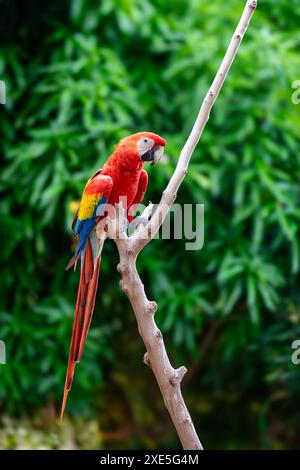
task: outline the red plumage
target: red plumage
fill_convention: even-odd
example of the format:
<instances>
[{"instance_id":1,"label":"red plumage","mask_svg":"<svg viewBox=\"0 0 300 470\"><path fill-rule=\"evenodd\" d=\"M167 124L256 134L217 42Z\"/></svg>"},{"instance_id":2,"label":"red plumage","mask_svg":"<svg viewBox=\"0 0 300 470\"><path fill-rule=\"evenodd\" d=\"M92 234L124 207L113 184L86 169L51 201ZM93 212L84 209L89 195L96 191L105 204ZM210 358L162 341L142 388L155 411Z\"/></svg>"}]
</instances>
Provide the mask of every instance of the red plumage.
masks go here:
<instances>
[{"instance_id":1,"label":"red plumage","mask_svg":"<svg viewBox=\"0 0 300 470\"><path fill-rule=\"evenodd\" d=\"M98 170L88 182L84 190L79 209L72 225L75 235L79 235L79 240L75 255L69 263L67 269L74 265L81 257L81 270L72 334L61 413L61 419L64 413L68 394L71 388L75 369L75 364L80 361L93 314L96 297L100 268L101 252L106 235L103 227L100 243L96 233L96 225L106 217L105 210L108 204L115 205L121 199L127 198L127 211L134 204L140 203L147 188L148 180L147 174L143 168L145 161L151 161L155 163L160 157L162 153L161 149L167 144L159 135L148 132L139 132L123 139L115 146L115 150L105 163L102 169ZM133 215L128 214L128 220L132 221Z\"/></svg>"}]
</instances>

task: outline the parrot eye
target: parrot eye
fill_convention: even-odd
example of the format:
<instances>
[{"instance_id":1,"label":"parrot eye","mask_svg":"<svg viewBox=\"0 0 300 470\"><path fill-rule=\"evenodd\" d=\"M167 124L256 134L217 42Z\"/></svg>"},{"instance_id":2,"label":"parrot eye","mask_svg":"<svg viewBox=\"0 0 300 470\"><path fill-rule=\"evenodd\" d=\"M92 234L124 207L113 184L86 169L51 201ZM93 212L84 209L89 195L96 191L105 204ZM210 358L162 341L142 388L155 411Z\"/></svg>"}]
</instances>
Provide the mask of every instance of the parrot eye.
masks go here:
<instances>
[{"instance_id":1,"label":"parrot eye","mask_svg":"<svg viewBox=\"0 0 300 470\"><path fill-rule=\"evenodd\" d=\"M137 149L140 155L141 156L151 148L154 144L154 140L148 137L142 136L141 137L137 143Z\"/></svg>"}]
</instances>

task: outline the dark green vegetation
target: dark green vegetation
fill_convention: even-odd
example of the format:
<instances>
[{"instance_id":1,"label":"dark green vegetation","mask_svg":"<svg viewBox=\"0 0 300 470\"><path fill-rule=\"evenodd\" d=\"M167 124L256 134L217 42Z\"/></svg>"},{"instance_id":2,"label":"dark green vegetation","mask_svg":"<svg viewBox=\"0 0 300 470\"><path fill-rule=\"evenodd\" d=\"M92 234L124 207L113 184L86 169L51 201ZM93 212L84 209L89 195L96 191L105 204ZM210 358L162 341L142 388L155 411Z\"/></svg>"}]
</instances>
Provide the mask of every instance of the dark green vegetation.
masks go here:
<instances>
[{"instance_id":1,"label":"dark green vegetation","mask_svg":"<svg viewBox=\"0 0 300 470\"><path fill-rule=\"evenodd\" d=\"M7 365L0 367L0 412L24 424L27 416L36 417L33 426L53 432L53 414L60 404L68 352L78 275L64 270L72 251L70 206L78 200L86 180L103 162L121 136L140 130L156 131L168 140L168 162L149 169L150 185L145 199L157 202L174 168L178 154L226 48L244 3L238 0L219 1L111 0L82 0L42 2L12 0L2 3L0 77L7 82L7 105L0 110L1 173L0 177L1 203L0 338L7 343ZM192 162L178 196L178 203L205 203L205 245L201 251L184 251L184 240L153 241L139 258L139 268L149 296L158 302L157 320L165 338L174 365L186 364L189 370L184 383L184 393L204 446L210 448L299 448L299 416L300 368L291 364L291 342L300 336L299 260L300 178L299 136L300 108L291 104L292 82L300 77L299 34L300 6L296 0L261 1ZM178 443L150 370L142 364L143 349L128 301L119 291L115 244L105 244L98 301L83 360L77 368L67 410L76 428L83 415L86 429L101 429L104 447L174 447ZM60 438L46 439L44 445L59 446ZM8 437L1 446L18 445ZM98 438L89 439L91 447L99 445Z\"/></svg>"}]
</instances>

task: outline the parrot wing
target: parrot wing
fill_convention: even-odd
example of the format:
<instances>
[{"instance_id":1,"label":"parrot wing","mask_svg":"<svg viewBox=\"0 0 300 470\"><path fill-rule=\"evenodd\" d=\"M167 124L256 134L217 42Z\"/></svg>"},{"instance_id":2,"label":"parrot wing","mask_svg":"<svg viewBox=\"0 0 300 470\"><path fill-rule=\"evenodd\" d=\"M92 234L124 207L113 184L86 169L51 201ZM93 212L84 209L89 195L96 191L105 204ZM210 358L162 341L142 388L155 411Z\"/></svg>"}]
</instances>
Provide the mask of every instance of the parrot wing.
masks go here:
<instances>
[{"instance_id":1,"label":"parrot wing","mask_svg":"<svg viewBox=\"0 0 300 470\"><path fill-rule=\"evenodd\" d=\"M79 236L79 241L74 256L70 261L66 269L70 269L76 262L83 251L88 240L90 234L96 224L99 217L104 214L106 204L110 194L113 184L112 179L108 176L102 175L100 170L89 180L83 192L78 212L77 212L72 225L74 236Z\"/></svg>"},{"instance_id":2,"label":"parrot wing","mask_svg":"<svg viewBox=\"0 0 300 470\"><path fill-rule=\"evenodd\" d=\"M106 203L109 197L113 184L112 179L108 176L102 175L98 172L88 182L83 193L78 213L75 219L74 230L74 234L79 236L79 240L75 255L70 262L67 269L76 263L79 256L81 259L81 270L73 325L71 342L61 412L61 419L62 419L68 395L72 385L76 362L80 361L82 354L84 345L89 329L94 309L100 269L100 258L103 245L106 236L106 232L100 233L100 239L96 232L96 224L99 216L104 215Z\"/></svg>"}]
</instances>

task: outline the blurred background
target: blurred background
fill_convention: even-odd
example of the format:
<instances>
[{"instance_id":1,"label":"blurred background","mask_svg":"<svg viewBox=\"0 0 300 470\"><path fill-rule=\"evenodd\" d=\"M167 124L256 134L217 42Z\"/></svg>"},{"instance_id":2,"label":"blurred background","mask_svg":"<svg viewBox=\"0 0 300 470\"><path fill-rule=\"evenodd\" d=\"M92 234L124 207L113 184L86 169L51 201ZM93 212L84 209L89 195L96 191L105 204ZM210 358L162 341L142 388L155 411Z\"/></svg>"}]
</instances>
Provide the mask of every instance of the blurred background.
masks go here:
<instances>
[{"instance_id":1,"label":"blurred background","mask_svg":"<svg viewBox=\"0 0 300 470\"><path fill-rule=\"evenodd\" d=\"M174 169L178 155L229 42L244 5L245 1L83 0L40 2L33 0L1 0L0 5L0 79L6 81L6 105L0 107L1 172L0 177L1 252L0 291L0 339L6 342L7 365L0 365L0 449L20 448L169 449L181 447L150 369L141 364L144 351L129 303L118 287L116 247L110 241L104 248L100 285L95 314L82 361L77 368L64 422L60 427L56 420L62 396L79 273L64 272L74 247L70 227L85 181L101 166L121 136L142 130L155 131L168 140L166 160L148 170L150 183L145 200L156 202ZM178 203L205 203L205 245L201 251L185 251L185 240L154 240L143 252L137 263L149 297L158 301L157 322L163 333L173 365L188 367L182 390L203 444L206 449L300 449L300 366L291 364L292 342L300 337L299 250L300 206L299 106L292 105L292 82L300 78L300 4L295 0L263 0L258 7L190 165L190 169L178 195Z\"/></svg>"}]
</instances>

